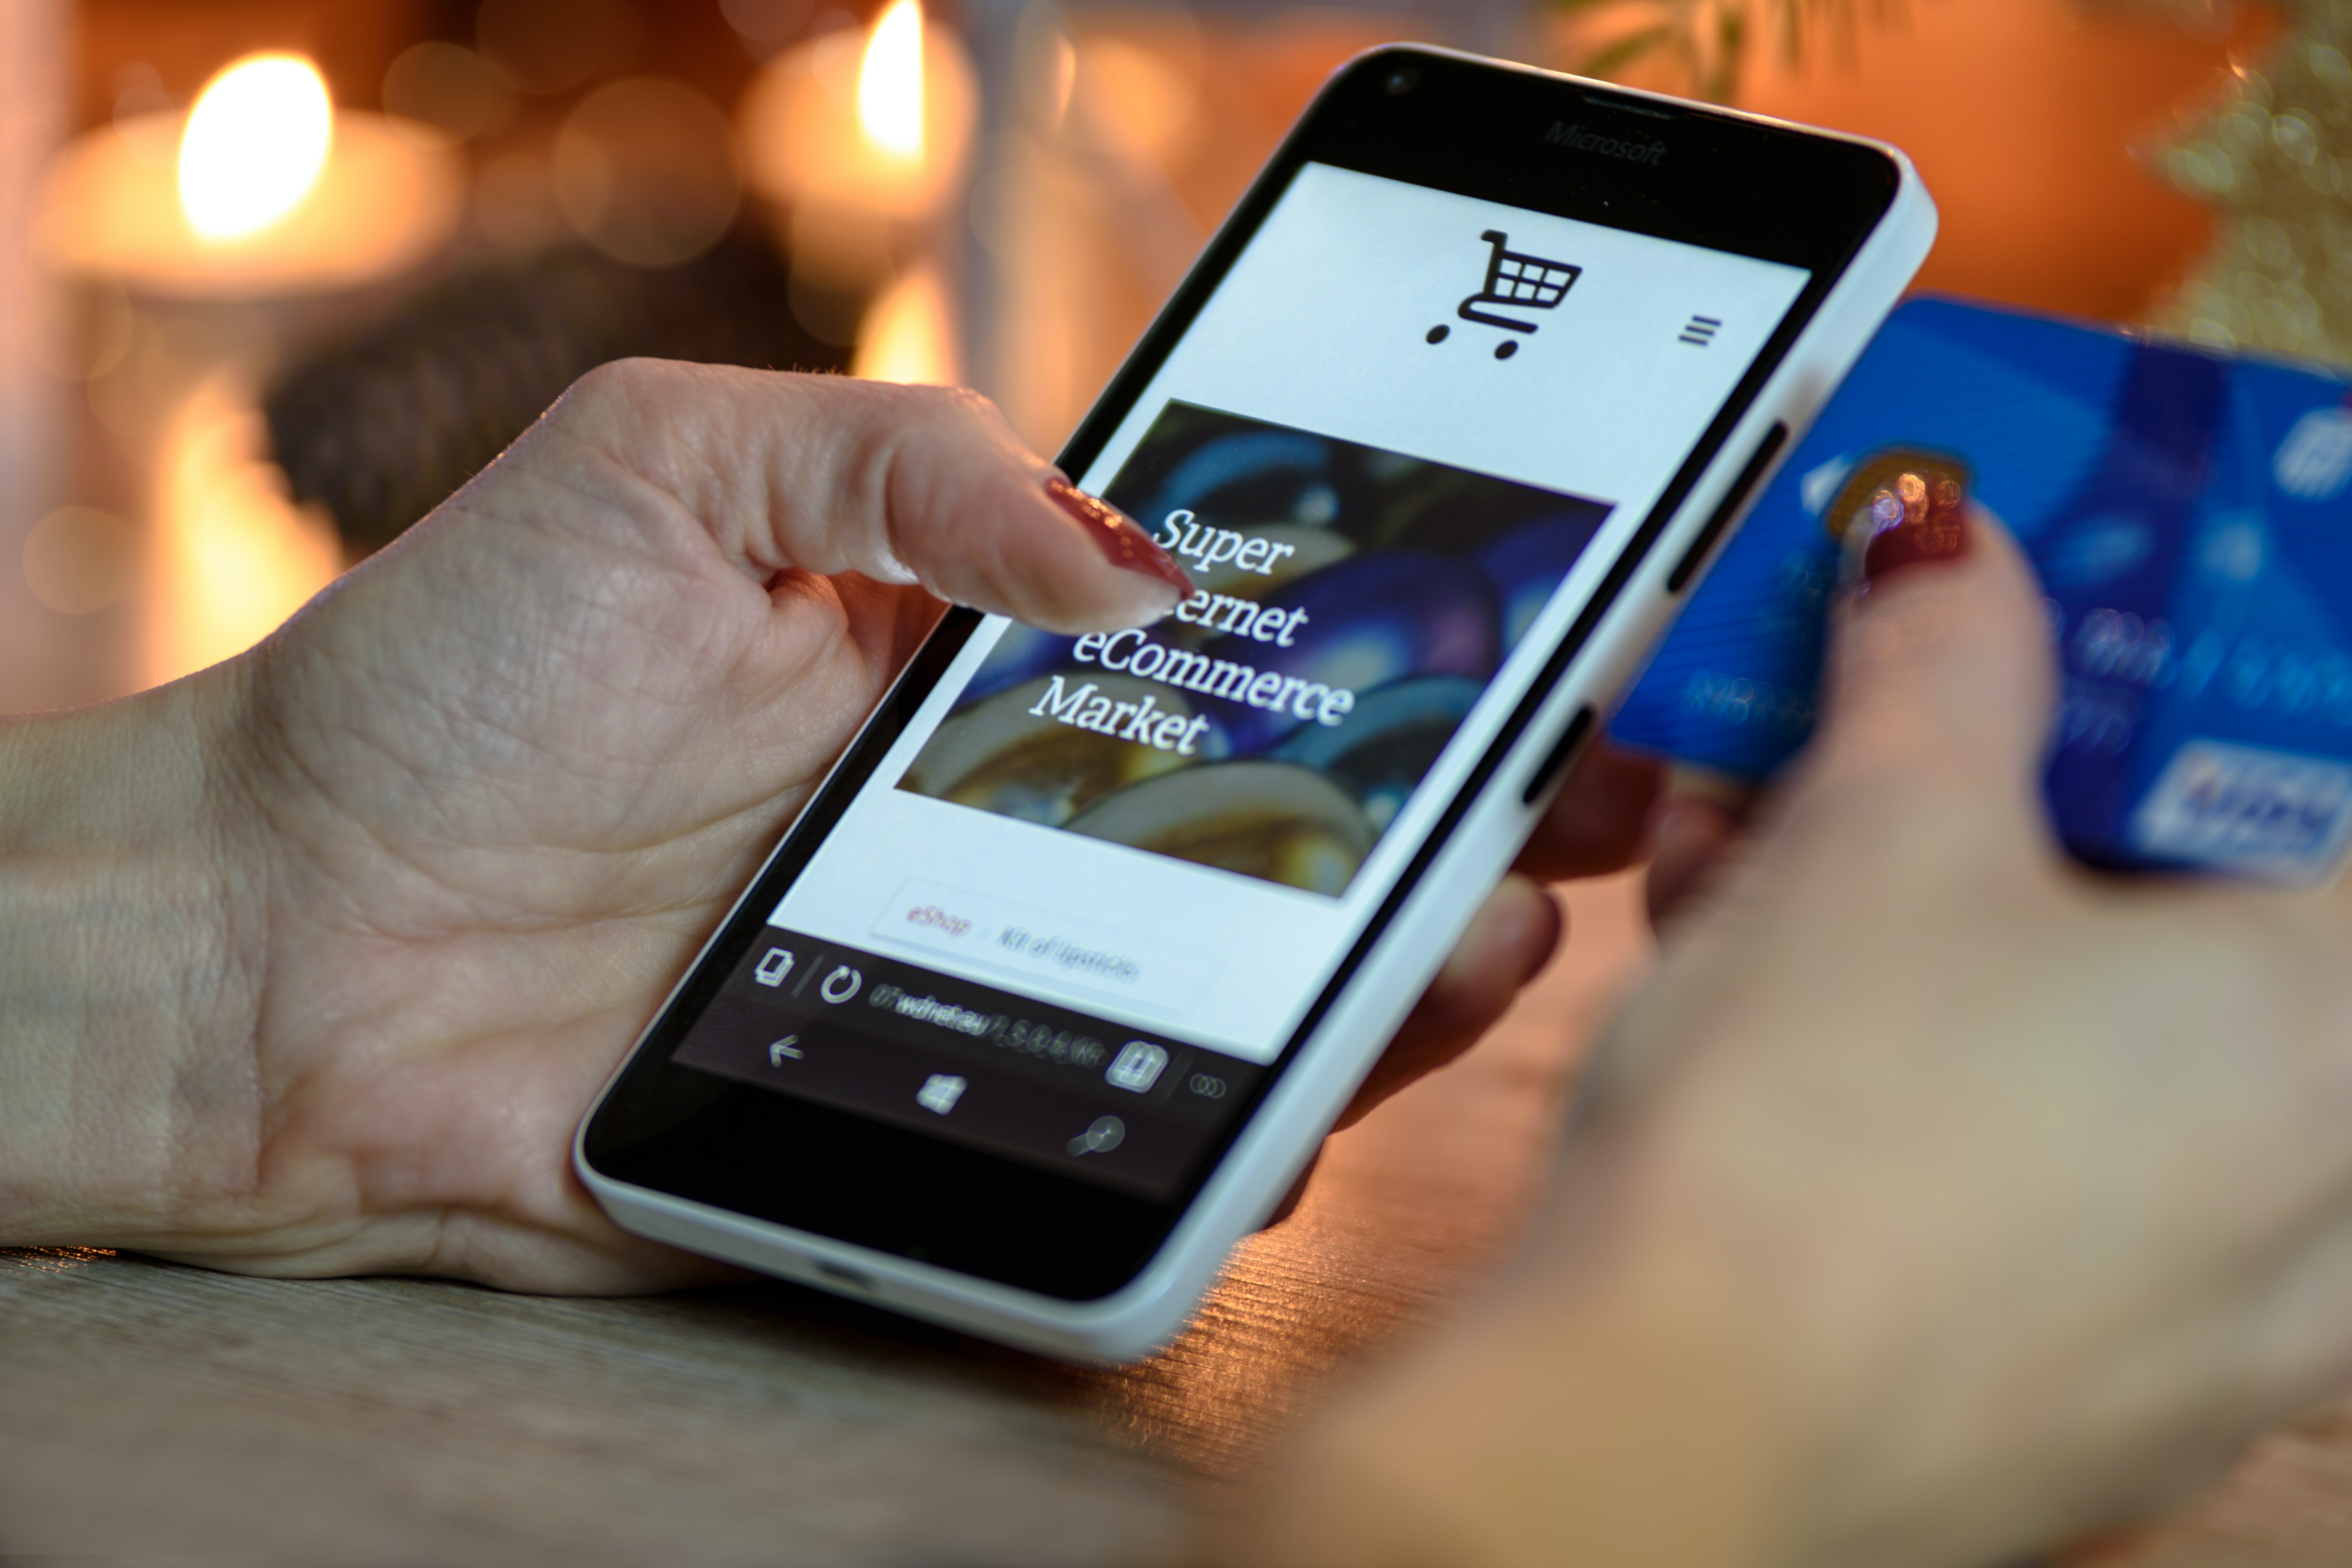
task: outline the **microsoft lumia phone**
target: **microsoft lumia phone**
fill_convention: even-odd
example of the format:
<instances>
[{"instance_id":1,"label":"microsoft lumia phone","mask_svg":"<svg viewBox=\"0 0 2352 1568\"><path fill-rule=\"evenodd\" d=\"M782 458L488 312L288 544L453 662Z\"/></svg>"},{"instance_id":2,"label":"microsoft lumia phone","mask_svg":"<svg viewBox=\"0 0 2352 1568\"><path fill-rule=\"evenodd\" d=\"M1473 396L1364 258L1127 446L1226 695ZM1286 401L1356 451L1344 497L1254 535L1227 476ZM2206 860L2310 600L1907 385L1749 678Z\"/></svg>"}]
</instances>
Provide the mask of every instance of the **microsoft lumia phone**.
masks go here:
<instances>
[{"instance_id":1,"label":"microsoft lumia phone","mask_svg":"<svg viewBox=\"0 0 2352 1568\"><path fill-rule=\"evenodd\" d=\"M1004 1341L1069 1356L1129 1358L1161 1343L1296 1178L1741 510L1864 346L1930 247L1935 210L1900 153L1863 141L1446 52L1391 47L1356 60L1326 86L1061 455L1065 470L1143 523L1190 571L1200 593L1154 626L1070 639L959 608L946 616L649 1027L580 1131L576 1168L614 1220L635 1233Z\"/></svg>"}]
</instances>

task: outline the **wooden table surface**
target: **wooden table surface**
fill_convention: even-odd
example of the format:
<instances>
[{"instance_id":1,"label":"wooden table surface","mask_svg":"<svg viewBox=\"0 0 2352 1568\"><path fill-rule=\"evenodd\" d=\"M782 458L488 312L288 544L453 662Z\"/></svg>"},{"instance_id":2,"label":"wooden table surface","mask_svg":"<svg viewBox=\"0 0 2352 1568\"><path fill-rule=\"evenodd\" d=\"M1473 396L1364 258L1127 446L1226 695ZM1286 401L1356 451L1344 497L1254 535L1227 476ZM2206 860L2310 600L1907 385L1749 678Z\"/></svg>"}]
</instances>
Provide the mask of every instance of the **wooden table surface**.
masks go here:
<instances>
[{"instance_id":1,"label":"wooden table surface","mask_svg":"<svg viewBox=\"0 0 2352 1568\"><path fill-rule=\"evenodd\" d=\"M1246 1246L1189 1333L1156 1359L1120 1372L1073 1370L779 1284L632 1301L544 1300L413 1279L268 1282L99 1253L0 1252L0 1564L16 1558L390 1563L772 1563L1026 1568L1170 1562L1190 1518L1233 1494L1316 1391L1470 1289L1507 1243L1547 1160L1559 1103L1596 1023L1647 960L1632 885L1622 879L1576 890L1570 948L1503 1027L1466 1058L1336 1140L1299 1214ZM2352 1564L2352 1402L2274 1434L2209 1499L2161 1530L2079 1556L2127 1568Z\"/></svg>"}]
</instances>

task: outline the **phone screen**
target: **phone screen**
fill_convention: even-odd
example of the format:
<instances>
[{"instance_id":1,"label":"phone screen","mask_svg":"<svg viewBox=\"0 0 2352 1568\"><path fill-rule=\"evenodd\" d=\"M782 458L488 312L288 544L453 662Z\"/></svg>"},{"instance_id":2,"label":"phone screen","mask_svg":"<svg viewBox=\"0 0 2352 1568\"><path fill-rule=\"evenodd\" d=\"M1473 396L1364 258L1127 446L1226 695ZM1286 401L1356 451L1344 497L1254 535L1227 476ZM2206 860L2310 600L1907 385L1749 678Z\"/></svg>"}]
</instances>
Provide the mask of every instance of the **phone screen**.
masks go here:
<instances>
[{"instance_id":1,"label":"phone screen","mask_svg":"<svg viewBox=\"0 0 2352 1568\"><path fill-rule=\"evenodd\" d=\"M1152 1201L1176 1199L1246 1110L1544 665L1814 279L1805 268L1307 161L1078 480L1138 520L1190 573L1200 592L1157 626L1078 639L977 619L673 1051L673 1063Z\"/></svg>"}]
</instances>

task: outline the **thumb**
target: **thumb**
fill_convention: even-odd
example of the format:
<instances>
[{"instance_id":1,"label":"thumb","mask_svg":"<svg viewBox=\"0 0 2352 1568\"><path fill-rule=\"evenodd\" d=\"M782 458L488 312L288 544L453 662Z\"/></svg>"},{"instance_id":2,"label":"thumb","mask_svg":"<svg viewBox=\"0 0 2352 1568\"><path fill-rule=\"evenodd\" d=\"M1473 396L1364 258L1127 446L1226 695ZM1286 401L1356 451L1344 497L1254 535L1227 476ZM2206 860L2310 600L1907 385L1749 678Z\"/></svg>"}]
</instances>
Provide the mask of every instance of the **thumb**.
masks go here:
<instances>
[{"instance_id":1,"label":"thumb","mask_svg":"<svg viewBox=\"0 0 2352 1568\"><path fill-rule=\"evenodd\" d=\"M1181 570L1132 520L1076 489L1024 444L987 400L962 390L634 360L605 366L576 384L526 444L588 445L629 480L648 484L688 512L734 563L763 581L780 571L857 572L880 581L919 584L938 596L1065 633L1133 626L1160 617L1192 591Z\"/></svg>"},{"instance_id":2,"label":"thumb","mask_svg":"<svg viewBox=\"0 0 2352 1568\"><path fill-rule=\"evenodd\" d=\"M1824 690L1824 715L1809 769L1811 784L1876 781L1892 774L2001 801L2040 820L2039 780L2056 680L2050 636L2032 572L2007 530L1987 510L1968 501L1961 482L1934 464L1916 461L1901 467L1873 465L1879 479L1848 487L1858 517L1845 528L1850 590L1835 614Z\"/></svg>"},{"instance_id":3,"label":"thumb","mask_svg":"<svg viewBox=\"0 0 2352 1568\"><path fill-rule=\"evenodd\" d=\"M1740 905L1768 866L1816 861L1837 878L1853 878L1857 858L1877 871L1895 851L1994 866L2015 849L2045 855L2050 838L2039 785L2056 679L2050 636L2032 570L2000 520L1967 500L1959 485L1934 495L1951 476L1915 463L1923 505L1902 504L1903 465L1889 460L1861 468L1829 519L1862 514L1845 526L1847 588L1832 616L1820 722L1798 768L1747 831L1719 801L1676 799L1656 825L1651 892L1654 917L1684 929Z\"/></svg>"}]
</instances>

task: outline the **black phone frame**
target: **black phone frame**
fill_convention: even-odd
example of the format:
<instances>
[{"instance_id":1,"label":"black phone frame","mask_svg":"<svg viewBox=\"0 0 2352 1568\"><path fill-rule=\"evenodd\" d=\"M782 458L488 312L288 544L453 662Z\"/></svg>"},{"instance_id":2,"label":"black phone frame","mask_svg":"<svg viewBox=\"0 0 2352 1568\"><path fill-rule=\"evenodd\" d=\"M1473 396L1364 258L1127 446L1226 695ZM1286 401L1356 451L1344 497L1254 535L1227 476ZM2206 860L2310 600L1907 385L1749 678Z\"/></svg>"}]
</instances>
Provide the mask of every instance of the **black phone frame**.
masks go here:
<instances>
[{"instance_id":1,"label":"black phone frame","mask_svg":"<svg viewBox=\"0 0 2352 1568\"><path fill-rule=\"evenodd\" d=\"M1076 1303L1111 1295L1145 1268L1305 1041L1312 1034L1619 595L1895 199L1901 178L1894 160L1868 146L1521 68L1400 46L1364 55L1333 77L1269 162L1064 448L1060 467L1076 475L1090 467L1305 163L1318 163L1807 269L1811 279L1707 428L1260 1084L1201 1157L1181 1198L1160 1205L775 1092L672 1065L670 1056L764 927L765 921L982 619L951 609L770 859L752 891L654 1024L585 1129L581 1147L593 1171L617 1181Z\"/></svg>"}]
</instances>

